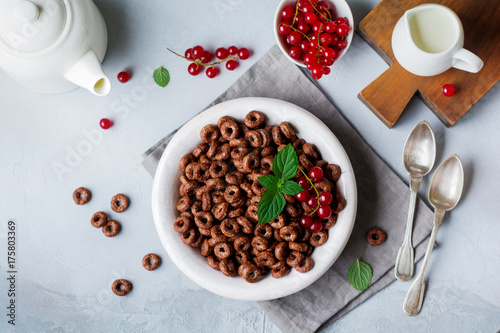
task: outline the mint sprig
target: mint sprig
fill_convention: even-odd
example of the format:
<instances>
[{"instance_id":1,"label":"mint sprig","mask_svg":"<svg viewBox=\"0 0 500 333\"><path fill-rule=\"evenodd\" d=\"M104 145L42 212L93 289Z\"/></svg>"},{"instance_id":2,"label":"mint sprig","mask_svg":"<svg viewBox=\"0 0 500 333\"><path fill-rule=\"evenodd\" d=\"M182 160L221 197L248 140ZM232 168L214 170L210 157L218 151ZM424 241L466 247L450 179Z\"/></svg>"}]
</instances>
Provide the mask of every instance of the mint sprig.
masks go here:
<instances>
[{"instance_id":1,"label":"mint sprig","mask_svg":"<svg viewBox=\"0 0 500 333\"><path fill-rule=\"evenodd\" d=\"M153 78L154 80L159 86L164 87L169 83L170 79L170 75L167 69L166 69L161 66L160 67L156 69L153 73Z\"/></svg>"},{"instance_id":2,"label":"mint sprig","mask_svg":"<svg viewBox=\"0 0 500 333\"><path fill-rule=\"evenodd\" d=\"M286 204L284 194L293 195L303 191L302 187L295 182L290 180L296 173L298 169L298 159L295 151L291 144L289 144L277 153L273 161L273 171L274 175L266 175L257 178L262 186L267 190L262 196L258 204L257 216L260 225L267 223L275 219L282 211Z\"/></svg>"},{"instance_id":3,"label":"mint sprig","mask_svg":"<svg viewBox=\"0 0 500 333\"><path fill-rule=\"evenodd\" d=\"M363 291L367 289L371 282L372 276L372 268L366 263L357 259L355 263L349 267L348 272L348 277L349 281L354 288L358 290Z\"/></svg>"}]
</instances>

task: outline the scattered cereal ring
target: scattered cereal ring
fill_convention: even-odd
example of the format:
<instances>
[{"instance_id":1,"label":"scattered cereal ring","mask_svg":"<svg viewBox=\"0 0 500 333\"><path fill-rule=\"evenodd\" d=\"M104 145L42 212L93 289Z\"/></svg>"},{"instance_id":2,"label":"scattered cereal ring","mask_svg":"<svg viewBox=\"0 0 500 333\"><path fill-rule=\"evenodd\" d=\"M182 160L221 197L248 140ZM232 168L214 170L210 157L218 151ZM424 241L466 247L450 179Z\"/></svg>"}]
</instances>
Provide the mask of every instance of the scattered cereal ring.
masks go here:
<instances>
[{"instance_id":1,"label":"scattered cereal ring","mask_svg":"<svg viewBox=\"0 0 500 333\"><path fill-rule=\"evenodd\" d=\"M83 187L78 187L73 193L73 199L75 203L79 205L83 205L89 202L91 198L91 194L89 190L88 189Z\"/></svg>"},{"instance_id":2,"label":"scattered cereal ring","mask_svg":"<svg viewBox=\"0 0 500 333\"><path fill-rule=\"evenodd\" d=\"M124 211L128 208L129 202L129 200L127 196L123 194L117 194L112 198L111 202L111 206L112 210L118 213L120 213Z\"/></svg>"},{"instance_id":3,"label":"scattered cereal ring","mask_svg":"<svg viewBox=\"0 0 500 333\"><path fill-rule=\"evenodd\" d=\"M366 236L367 241L370 245L374 246L378 246L382 244L385 240L386 238L386 234L381 230L377 228L372 228L367 231Z\"/></svg>"},{"instance_id":4,"label":"scattered cereal ring","mask_svg":"<svg viewBox=\"0 0 500 333\"><path fill-rule=\"evenodd\" d=\"M150 271L154 270L158 268L161 262L161 260L159 256L153 253L149 253L151 254L148 254L143 257L142 264L145 269Z\"/></svg>"},{"instance_id":5,"label":"scattered cereal ring","mask_svg":"<svg viewBox=\"0 0 500 333\"><path fill-rule=\"evenodd\" d=\"M112 291L118 296L124 296L128 294L132 290L132 286L130 282L124 279L118 279L113 282L112 287Z\"/></svg>"},{"instance_id":6,"label":"scattered cereal ring","mask_svg":"<svg viewBox=\"0 0 500 333\"><path fill-rule=\"evenodd\" d=\"M117 221L113 220L109 220L102 228L102 232L103 232L105 236L109 237L113 237L117 235L119 233L120 229L120 225Z\"/></svg>"},{"instance_id":7,"label":"scattered cereal ring","mask_svg":"<svg viewBox=\"0 0 500 333\"><path fill-rule=\"evenodd\" d=\"M101 211L94 214L91 219L91 224L96 228L100 228L104 226L107 223L108 219L107 214L104 212Z\"/></svg>"}]
</instances>

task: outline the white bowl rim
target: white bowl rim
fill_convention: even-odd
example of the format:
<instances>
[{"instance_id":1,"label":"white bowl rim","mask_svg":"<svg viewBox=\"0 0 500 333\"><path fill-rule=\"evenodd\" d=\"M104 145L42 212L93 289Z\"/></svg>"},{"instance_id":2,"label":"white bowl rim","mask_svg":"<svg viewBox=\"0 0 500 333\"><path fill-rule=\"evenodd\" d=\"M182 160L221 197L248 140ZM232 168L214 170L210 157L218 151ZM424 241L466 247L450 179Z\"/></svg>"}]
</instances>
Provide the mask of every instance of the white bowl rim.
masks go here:
<instances>
[{"instance_id":1,"label":"white bowl rim","mask_svg":"<svg viewBox=\"0 0 500 333\"><path fill-rule=\"evenodd\" d=\"M340 55L334 62L338 62L345 54L348 50L352 42L353 37L354 33L354 20L351 9L346 0L323 0L335 5L336 9L342 9L342 15L339 15L339 17L347 17L349 21L349 30L347 40L347 47L342 51ZM281 39L282 37L278 32L278 24L281 18L281 9L287 5L291 4L296 2L296 0L282 0L279 5L275 13L274 20L274 33L277 44L284 55L291 61L297 65L305 68L306 65L292 58L288 53L284 44Z\"/></svg>"},{"instance_id":2,"label":"white bowl rim","mask_svg":"<svg viewBox=\"0 0 500 333\"><path fill-rule=\"evenodd\" d=\"M343 147L328 127L314 115L296 105L283 101L269 98L247 97L230 100L213 106L199 114L181 127L173 137L160 159L153 183L152 200L152 208L155 225L163 246L171 259L184 274L204 288L220 296L239 300L258 301L268 300L286 296L306 288L320 277L332 266L344 249L350 237L355 221L357 205L357 189L353 170L349 159ZM259 110L268 115L272 112L279 112L284 120L296 117L307 120L308 127L314 126L314 135L323 135L331 151L320 150L324 157L332 153L339 160L331 161L341 166L343 175L336 185L342 187L341 191L347 202L347 206L339 215L336 225L331 229L329 239L323 246L317 248L312 255L316 265L307 274L301 274L293 270L286 276L280 279L274 279L269 276L253 284L248 283L239 277L229 278L208 266L198 249L194 249L182 243L178 234L172 227L177 212L175 212L174 195L162 188L177 188L179 172L178 161L188 150L182 145L186 134L199 140L197 135L192 136L194 126L197 130L209 123L215 123L219 117L236 112L242 114L254 109ZM296 127L303 128L304 124L291 123ZM179 156L179 145L183 153ZM172 161L173 155L179 158ZM178 173L172 173L175 168ZM307 138L306 134L300 137ZM331 256L322 256L326 253Z\"/></svg>"}]
</instances>

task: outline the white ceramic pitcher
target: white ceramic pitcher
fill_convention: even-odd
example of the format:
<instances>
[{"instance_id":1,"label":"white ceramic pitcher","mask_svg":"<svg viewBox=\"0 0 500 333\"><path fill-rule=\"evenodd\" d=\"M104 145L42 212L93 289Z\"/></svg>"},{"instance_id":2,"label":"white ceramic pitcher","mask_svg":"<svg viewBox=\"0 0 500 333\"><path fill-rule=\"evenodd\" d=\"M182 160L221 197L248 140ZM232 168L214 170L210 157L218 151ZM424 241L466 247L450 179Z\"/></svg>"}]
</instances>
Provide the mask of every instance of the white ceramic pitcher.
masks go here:
<instances>
[{"instance_id":1,"label":"white ceramic pitcher","mask_svg":"<svg viewBox=\"0 0 500 333\"><path fill-rule=\"evenodd\" d=\"M107 48L107 33L104 19L92 0L0 0L0 68L21 84L35 91L45 93L59 93L71 90L79 86L87 89L96 95L103 96L108 94L111 88L109 80L100 67Z\"/></svg>"},{"instance_id":2,"label":"white ceramic pitcher","mask_svg":"<svg viewBox=\"0 0 500 333\"><path fill-rule=\"evenodd\" d=\"M457 15L448 7L437 4L425 4L413 8L405 12L394 28L392 39L392 46L395 57L402 67L415 75L424 76L431 76L439 74L452 67L474 73L478 72L483 66L482 60L474 54L463 48L464 40L464 34L461 22Z\"/></svg>"}]
</instances>

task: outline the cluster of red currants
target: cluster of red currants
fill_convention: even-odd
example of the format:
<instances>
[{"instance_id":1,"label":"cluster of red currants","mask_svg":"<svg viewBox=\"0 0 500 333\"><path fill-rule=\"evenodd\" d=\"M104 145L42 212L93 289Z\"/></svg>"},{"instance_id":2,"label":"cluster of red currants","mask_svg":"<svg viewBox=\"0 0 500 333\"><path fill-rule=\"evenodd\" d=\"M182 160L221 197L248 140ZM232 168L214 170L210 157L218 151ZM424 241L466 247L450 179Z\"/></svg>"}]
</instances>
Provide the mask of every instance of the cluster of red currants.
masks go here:
<instances>
[{"instance_id":1,"label":"cluster of red currants","mask_svg":"<svg viewBox=\"0 0 500 333\"><path fill-rule=\"evenodd\" d=\"M169 51L190 61L191 63L188 67L188 72L194 76L199 74L205 70L205 67L207 67L205 72L208 78L215 78L219 73L217 65L225 62L226 69L231 71L237 68L239 64L237 60L247 60L250 56L250 51L246 48L238 48L235 46L231 46L228 48L219 47L215 52L215 56L218 60L214 62L211 62L214 56L211 52L206 50L202 46L198 45L185 51L184 56L180 55L169 49Z\"/></svg>"},{"instance_id":2,"label":"cluster of red currants","mask_svg":"<svg viewBox=\"0 0 500 333\"><path fill-rule=\"evenodd\" d=\"M328 75L331 71L329 67L333 64L341 51L347 47L347 42L345 38L349 30L349 23L346 17L334 18L330 6L326 1L310 0L298 0L295 7L289 6L284 7L281 13L281 21L278 26L278 32L283 36L288 47L288 54L294 59L299 60L303 60L306 66L311 72L314 79L319 79L324 75Z\"/></svg>"},{"instance_id":3,"label":"cluster of red currants","mask_svg":"<svg viewBox=\"0 0 500 333\"><path fill-rule=\"evenodd\" d=\"M295 197L299 202L306 202L309 207L315 209L310 214L306 214L301 217L299 222L304 227L309 229L310 232L315 233L321 231L323 227L323 220L329 219L332 214L331 204L333 200L333 195L329 192L319 192L312 183L321 181L323 178L323 170L319 167L315 166L310 169L307 176L302 176L296 182L305 190L296 194ZM314 189L314 193L312 195L309 189Z\"/></svg>"}]
</instances>

